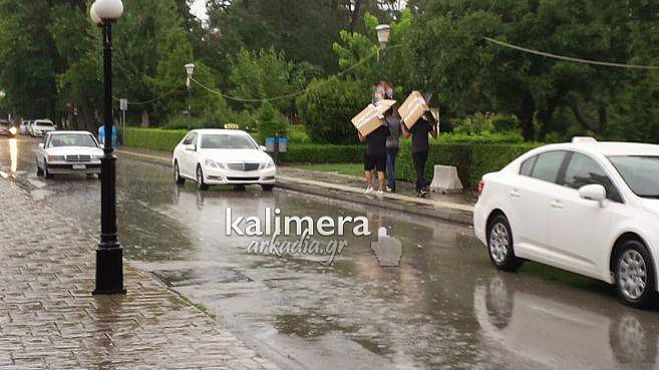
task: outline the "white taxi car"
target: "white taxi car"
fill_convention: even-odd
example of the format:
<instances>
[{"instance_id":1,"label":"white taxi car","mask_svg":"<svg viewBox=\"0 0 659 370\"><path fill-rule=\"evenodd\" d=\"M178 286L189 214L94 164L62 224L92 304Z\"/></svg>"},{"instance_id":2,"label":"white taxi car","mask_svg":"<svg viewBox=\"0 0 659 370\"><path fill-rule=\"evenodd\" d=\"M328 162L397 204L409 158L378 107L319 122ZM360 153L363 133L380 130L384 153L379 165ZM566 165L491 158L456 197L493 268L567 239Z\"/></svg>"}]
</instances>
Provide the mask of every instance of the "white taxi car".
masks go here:
<instances>
[{"instance_id":1,"label":"white taxi car","mask_svg":"<svg viewBox=\"0 0 659 370\"><path fill-rule=\"evenodd\" d=\"M53 174L85 173L89 175L94 174L100 174L101 170L101 159L104 153L97 142L95 138L90 132L82 131L56 131L47 133L43 143L39 143L36 156L37 168L37 175L48 177Z\"/></svg>"},{"instance_id":2,"label":"white taxi car","mask_svg":"<svg viewBox=\"0 0 659 370\"><path fill-rule=\"evenodd\" d=\"M174 151L172 160L174 179L177 184L183 184L188 179L195 181L200 190L206 190L209 185L218 185L225 184L240 185L259 184L266 192L273 189L275 182L276 168L273 161L247 132L236 130L207 129L191 130L176 147Z\"/></svg>"},{"instance_id":3,"label":"white taxi car","mask_svg":"<svg viewBox=\"0 0 659 370\"><path fill-rule=\"evenodd\" d=\"M571 143L547 145L530 151L512 162L500 171L485 175L479 185L480 196L474 210L474 229L478 238L488 246L491 261L499 269L516 270L524 260L532 260L617 285L618 297L626 304L636 307L649 307L656 300L659 248L659 145L628 143L599 142L589 138L578 138Z\"/></svg>"}]
</instances>

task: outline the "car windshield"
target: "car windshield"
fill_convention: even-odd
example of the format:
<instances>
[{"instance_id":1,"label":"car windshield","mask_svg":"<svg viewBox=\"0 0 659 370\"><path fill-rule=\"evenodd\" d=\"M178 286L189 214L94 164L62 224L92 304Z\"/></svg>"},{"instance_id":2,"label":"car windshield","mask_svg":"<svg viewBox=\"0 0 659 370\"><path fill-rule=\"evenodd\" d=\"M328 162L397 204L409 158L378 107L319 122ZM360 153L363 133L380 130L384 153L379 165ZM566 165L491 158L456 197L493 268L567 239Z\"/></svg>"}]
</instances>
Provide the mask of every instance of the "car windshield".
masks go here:
<instances>
[{"instance_id":1,"label":"car windshield","mask_svg":"<svg viewBox=\"0 0 659 370\"><path fill-rule=\"evenodd\" d=\"M49 147L64 147L68 146L91 147L97 147L96 143L92 136L88 134L59 134L51 136Z\"/></svg>"},{"instance_id":2,"label":"car windshield","mask_svg":"<svg viewBox=\"0 0 659 370\"><path fill-rule=\"evenodd\" d=\"M37 122L36 125L38 126L53 127L53 124L49 122Z\"/></svg>"},{"instance_id":3,"label":"car windshield","mask_svg":"<svg viewBox=\"0 0 659 370\"><path fill-rule=\"evenodd\" d=\"M659 156L611 156L609 159L634 193L641 197L648 198L659 199Z\"/></svg>"},{"instance_id":4,"label":"car windshield","mask_svg":"<svg viewBox=\"0 0 659 370\"><path fill-rule=\"evenodd\" d=\"M256 149L256 146L251 138L245 135L214 134L204 134L201 138L201 149Z\"/></svg>"}]
</instances>

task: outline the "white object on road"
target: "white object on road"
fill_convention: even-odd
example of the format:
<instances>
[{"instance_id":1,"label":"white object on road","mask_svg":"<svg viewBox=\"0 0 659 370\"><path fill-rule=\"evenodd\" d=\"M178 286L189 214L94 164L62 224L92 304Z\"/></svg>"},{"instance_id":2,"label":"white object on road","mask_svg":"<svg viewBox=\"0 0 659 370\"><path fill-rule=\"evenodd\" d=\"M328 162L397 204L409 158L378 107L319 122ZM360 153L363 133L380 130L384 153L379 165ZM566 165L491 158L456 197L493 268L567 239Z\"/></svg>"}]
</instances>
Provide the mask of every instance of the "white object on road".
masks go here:
<instances>
[{"instance_id":1,"label":"white object on road","mask_svg":"<svg viewBox=\"0 0 659 370\"><path fill-rule=\"evenodd\" d=\"M207 189L208 185L219 185L224 184L241 185L256 184L261 185L264 190L271 190L275 183L276 167L271 157L263 151L253 138L246 132L239 130L205 129L191 130L174 150L172 161L175 182L181 184L188 180L196 181L201 190Z\"/></svg>"},{"instance_id":2,"label":"white object on road","mask_svg":"<svg viewBox=\"0 0 659 370\"><path fill-rule=\"evenodd\" d=\"M435 165L434 168L434 174L432 182L429 189L434 192L440 192L445 194L450 193L462 192L463 187L458 175L457 168L453 166Z\"/></svg>"},{"instance_id":3,"label":"white object on road","mask_svg":"<svg viewBox=\"0 0 659 370\"><path fill-rule=\"evenodd\" d=\"M656 229L659 222L659 145L609 142L590 140L576 140L572 143L546 145L526 153L498 172L486 174L479 185L480 196L474 210L474 230L477 237L488 246L491 261L499 269L516 270L525 259L540 262L616 285L621 300L630 306L644 307L651 303L656 296L659 271L659 234Z\"/></svg>"}]
</instances>

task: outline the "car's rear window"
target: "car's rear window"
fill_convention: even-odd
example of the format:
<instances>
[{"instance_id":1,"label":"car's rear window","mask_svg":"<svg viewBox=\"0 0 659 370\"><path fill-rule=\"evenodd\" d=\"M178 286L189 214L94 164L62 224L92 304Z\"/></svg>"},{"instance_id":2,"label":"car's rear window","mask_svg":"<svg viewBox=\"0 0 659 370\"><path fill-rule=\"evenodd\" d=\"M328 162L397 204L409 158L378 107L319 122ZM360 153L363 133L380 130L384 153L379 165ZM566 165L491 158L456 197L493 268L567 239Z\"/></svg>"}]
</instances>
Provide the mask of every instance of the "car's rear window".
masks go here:
<instances>
[{"instance_id":1,"label":"car's rear window","mask_svg":"<svg viewBox=\"0 0 659 370\"><path fill-rule=\"evenodd\" d=\"M38 126L53 127L53 124L49 122L37 122L36 125Z\"/></svg>"}]
</instances>

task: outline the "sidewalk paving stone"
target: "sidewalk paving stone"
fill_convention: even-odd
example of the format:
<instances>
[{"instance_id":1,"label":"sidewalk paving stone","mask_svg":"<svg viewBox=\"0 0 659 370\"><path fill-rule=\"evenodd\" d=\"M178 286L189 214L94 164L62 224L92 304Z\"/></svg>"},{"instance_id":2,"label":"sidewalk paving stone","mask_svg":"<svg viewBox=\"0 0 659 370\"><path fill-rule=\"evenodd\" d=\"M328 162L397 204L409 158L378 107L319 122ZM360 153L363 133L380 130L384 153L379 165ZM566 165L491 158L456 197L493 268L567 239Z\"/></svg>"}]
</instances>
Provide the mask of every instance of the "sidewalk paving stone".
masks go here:
<instances>
[{"instance_id":1,"label":"sidewalk paving stone","mask_svg":"<svg viewBox=\"0 0 659 370\"><path fill-rule=\"evenodd\" d=\"M96 241L86 236L80 228L54 211L32 200L29 195L9 181L0 180L0 369L60 369L64 368L163 369L276 369L275 365L263 359L228 332L219 328L213 320L172 292L150 274L124 262L124 271L127 294L114 296L93 296L89 293L94 289L94 262Z\"/></svg>"}]
</instances>

